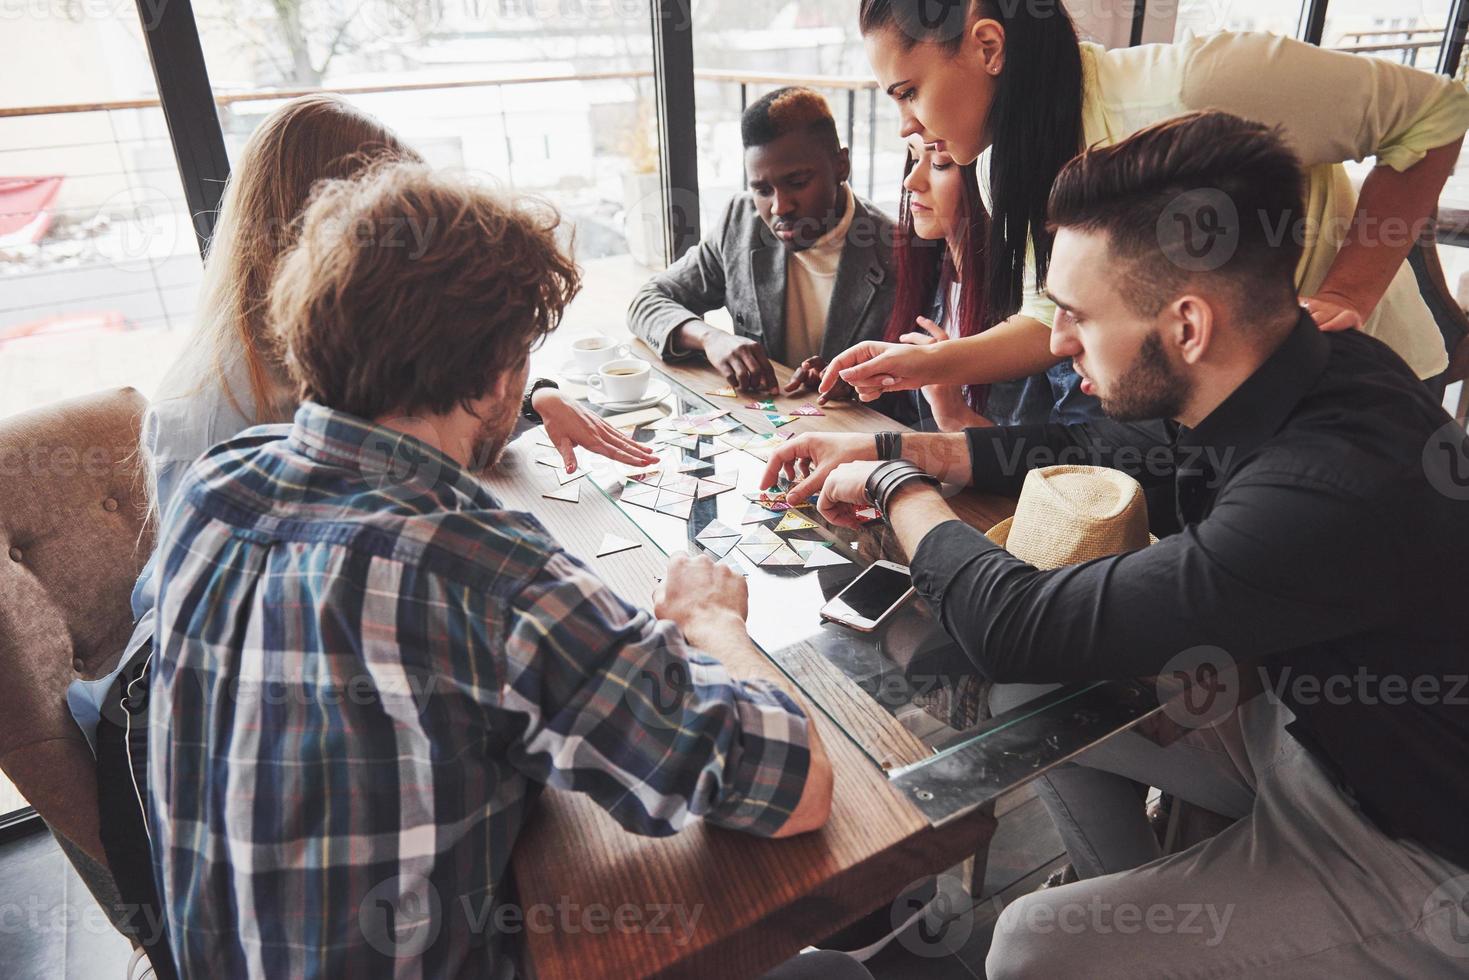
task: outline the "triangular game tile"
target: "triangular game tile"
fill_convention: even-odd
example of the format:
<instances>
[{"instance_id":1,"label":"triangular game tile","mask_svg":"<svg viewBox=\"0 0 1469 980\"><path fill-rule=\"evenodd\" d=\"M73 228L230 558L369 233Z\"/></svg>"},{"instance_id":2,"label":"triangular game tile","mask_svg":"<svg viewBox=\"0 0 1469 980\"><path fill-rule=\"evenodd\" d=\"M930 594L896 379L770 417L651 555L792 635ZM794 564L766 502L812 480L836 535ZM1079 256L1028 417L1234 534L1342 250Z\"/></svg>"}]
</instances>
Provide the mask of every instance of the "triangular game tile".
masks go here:
<instances>
[{"instance_id":1,"label":"triangular game tile","mask_svg":"<svg viewBox=\"0 0 1469 980\"><path fill-rule=\"evenodd\" d=\"M795 510L791 510L786 513L774 530L778 533L814 529L820 527L817 523L808 519Z\"/></svg>"},{"instance_id":2,"label":"triangular game tile","mask_svg":"<svg viewBox=\"0 0 1469 980\"><path fill-rule=\"evenodd\" d=\"M806 559L802 558L789 548L782 545L760 562L763 567L793 567L804 566Z\"/></svg>"},{"instance_id":3,"label":"triangular game tile","mask_svg":"<svg viewBox=\"0 0 1469 980\"><path fill-rule=\"evenodd\" d=\"M743 407L749 409L753 409L771 413L776 412L776 406L774 400L765 400L746 403Z\"/></svg>"},{"instance_id":4,"label":"triangular game tile","mask_svg":"<svg viewBox=\"0 0 1469 980\"><path fill-rule=\"evenodd\" d=\"M738 544L738 539L734 537L720 537L722 538L701 539L700 544L718 557L722 558L728 555Z\"/></svg>"},{"instance_id":5,"label":"triangular game tile","mask_svg":"<svg viewBox=\"0 0 1469 980\"><path fill-rule=\"evenodd\" d=\"M731 491L735 487L717 480L699 479L696 497L701 500Z\"/></svg>"},{"instance_id":6,"label":"triangular game tile","mask_svg":"<svg viewBox=\"0 0 1469 980\"><path fill-rule=\"evenodd\" d=\"M846 558L834 548L823 547L814 549L805 556L805 569L849 564L850 560Z\"/></svg>"},{"instance_id":7,"label":"triangular game tile","mask_svg":"<svg viewBox=\"0 0 1469 980\"><path fill-rule=\"evenodd\" d=\"M764 522L780 518L782 514L752 502L741 520L742 525Z\"/></svg>"},{"instance_id":8,"label":"triangular game tile","mask_svg":"<svg viewBox=\"0 0 1469 980\"><path fill-rule=\"evenodd\" d=\"M695 540L701 540L729 537L741 537L741 531L725 524L717 519L713 519L695 536Z\"/></svg>"},{"instance_id":9,"label":"triangular game tile","mask_svg":"<svg viewBox=\"0 0 1469 980\"><path fill-rule=\"evenodd\" d=\"M741 545L768 545L772 547L784 545L784 541L773 533L768 527L760 526L747 531L740 539Z\"/></svg>"},{"instance_id":10,"label":"triangular game tile","mask_svg":"<svg viewBox=\"0 0 1469 980\"><path fill-rule=\"evenodd\" d=\"M604 557L641 547L639 543L611 534L605 534L597 549L596 557Z\"/></svg>"},{"instance_id":11,"label":"triangular game tile","mask_svg":"<svg viewBox=\"0 0 1469 980\"><path fill-rule=\"evenodd\" d=\"M808 403L800 407L789 412L790 415L800 417L822 417L826 413L813 404Z\"/></svg>"},{"instance_id":12,"label":"triangular game tile","mask_svg":"<svg viewBox=\"0 0 1469 980\"><path fill-rule=\"evenodd\" d=\"M763 544L745 544L741 543L737 549L748 559L756 564L762 564L764 559L776 550L775 546Z\"/></svg>"},{"instance_id":13,"label":"triangular game tile","mask_svg":"<svg viewBox=\"0 0 1469 980\"><path fill-rule=\"evenodd\" d=\"M581 483L572 483L561 487L556 490L543 493L543 498L568 502L579 502Z\"/></svg>"},{"instance_id":14,"label":"triangular game tile","mask_svg":"<svg viewBox=\"0 0 1469 980\"><path fill-rule=\"evenodd\" d=\"M706 395L725 398L736 398L740 397L738 392L733 388L726 387L705 392Z\"/></svg>"},{"instance_id":15,"label":"triangular game tile","mask_svg":"<svg viewBox=\"0 0 1469 980\"><path fill-rule=\"evenodd\" d=\"M693 503L691 498L680 495L665 492L661 492L656 508L656 512L680 518L687 521L691 514Z\"/></svg>"}]
</instances>

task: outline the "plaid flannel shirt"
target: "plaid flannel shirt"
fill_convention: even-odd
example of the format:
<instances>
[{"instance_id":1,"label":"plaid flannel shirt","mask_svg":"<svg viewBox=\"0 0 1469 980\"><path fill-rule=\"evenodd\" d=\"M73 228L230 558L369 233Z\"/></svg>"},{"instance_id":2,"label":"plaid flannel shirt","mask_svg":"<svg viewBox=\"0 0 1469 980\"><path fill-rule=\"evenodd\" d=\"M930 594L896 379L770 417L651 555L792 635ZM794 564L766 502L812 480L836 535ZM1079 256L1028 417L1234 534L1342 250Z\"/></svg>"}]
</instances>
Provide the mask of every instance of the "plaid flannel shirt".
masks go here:
<instances>
[{"instance_id":1,"label":"plaid flannel shirt","mask_svg":"<svg viewBox=\"0 0 1469 980\"><path fill-rule=\"evenodd\" d=\"M642 835L671 835L696 817L764 836L781 827L802 794L809 758L805 717L787 695L765 684L734 681L721 665L688 646L676 627L622 601L526 514L504 511L485 487L446 456L410 436L307 402L289 426L258 426L204 454L185 477L160 533L158 626L149 700L151 831L166 920L183 975L233 977L494 976L511 971L502 880L520 828L541 784L587 793L625 829Z\"/></svg>"}]
</instances>

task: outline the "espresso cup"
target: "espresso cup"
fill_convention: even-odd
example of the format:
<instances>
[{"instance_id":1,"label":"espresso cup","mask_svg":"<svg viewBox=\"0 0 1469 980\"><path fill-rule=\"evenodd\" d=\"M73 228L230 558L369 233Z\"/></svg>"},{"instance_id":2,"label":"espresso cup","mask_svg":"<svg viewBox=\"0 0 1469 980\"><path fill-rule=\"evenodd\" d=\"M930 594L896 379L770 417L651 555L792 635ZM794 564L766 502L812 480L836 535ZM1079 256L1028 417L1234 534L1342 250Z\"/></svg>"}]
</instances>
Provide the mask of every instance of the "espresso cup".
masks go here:
<instances>
[{"instance_id":1,"label":"espresso cup","mask_svg":"<svg viewBox=\"0 0 1469 980\"><path fill-rule=\"evenodd\" d=\"M588 386L602 392L606 401L613 403L637 402L644 397L650 378L650 368L646 362L635 358L624 358L603 363L597 370L597 374L588 377Z\"/></svg>"},{"instance_id":2,"label":"espresso cup","mask_svg":"<svg viewBox=\"0 0 1469 980\"><path fill-rule=\"evenodd\" d=\"M577 368L587 374L592 375L604 364L614 359L625 358L631 356L631 348L625 344L618 345L612 338L602 335L593 335L575 340L571 345L573 361Z\"/></svg>"}]
</instances>

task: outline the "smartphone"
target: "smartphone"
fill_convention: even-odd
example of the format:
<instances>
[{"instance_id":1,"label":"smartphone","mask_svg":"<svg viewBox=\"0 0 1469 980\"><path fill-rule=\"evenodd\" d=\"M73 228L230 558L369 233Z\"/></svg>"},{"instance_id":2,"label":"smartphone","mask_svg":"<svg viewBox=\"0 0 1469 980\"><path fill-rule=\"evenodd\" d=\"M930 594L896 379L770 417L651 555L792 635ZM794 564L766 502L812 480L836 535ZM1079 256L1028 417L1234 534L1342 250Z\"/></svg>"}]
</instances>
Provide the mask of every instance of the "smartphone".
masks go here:
<instances>
[{"instance_id":1,"label":"smartphone","mask_svg":"<svg viewBox=\"0 0 1469 980\"><path fill-rule=\"evenodd\" d=\"M822 618L865 632L872 631L915 592L909 568L892 562L876 561L821 608L820 613Z\"/></svg>"}]
</instances>

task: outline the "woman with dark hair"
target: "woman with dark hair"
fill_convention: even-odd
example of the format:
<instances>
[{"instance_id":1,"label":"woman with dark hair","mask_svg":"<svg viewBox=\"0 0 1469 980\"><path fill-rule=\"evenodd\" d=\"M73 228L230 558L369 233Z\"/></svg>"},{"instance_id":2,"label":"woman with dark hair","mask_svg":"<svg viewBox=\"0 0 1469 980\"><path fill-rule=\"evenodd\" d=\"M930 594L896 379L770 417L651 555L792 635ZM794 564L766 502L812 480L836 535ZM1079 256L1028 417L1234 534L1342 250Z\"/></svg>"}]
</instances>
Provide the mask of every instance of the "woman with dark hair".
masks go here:
<instances>
[{"instance_id":1,"label":"woman with dark hair","mask_svg":"<svg viewBox=\"0 0 1469 980\"><path fill-rule=\"evenodd\" d=\"M895 249L895 302L884 340L890 343L934 345L983 332L985 243L989 225L978 186L976 164L958 165L942 143L928 144L910 137ZM1100 410L1095 398L1078 391L1068 362L1026 377L969 385L927 385L919 392L897 392L884 397L876 406L894 418L917 428L955 431L972 426L1009 425L1084 417Z\"/></svg>"},{"instance_id":2,"label":"woman with dark hair","mask_svg":"<svg viewBox=\"0 0 1469 980\"><path fill-rule=\"evenodd\" d=\"M1262 34L1220 34L1173 44L1109 50L1080 40L1062 3L1015 3L998 0L860 0L860 25L877 79L899 106L903 137L941 146L957 164L975 164L989 219L979 270L962 276L984 284L975 333L937 345L865 342L836 357L823 376L823 388L846 380L864 401L936 385L980 384L1032 374L1057 363L1049 344L1057 307L1043 294L1053 244L1045 210L1056 175L1083 147L1112 146L1146 127L1204 109L1218 109L1277 130L1303 165L1306 178L1301 222L1267 233L1300 235L1303 255L1293 275L1301 302L1322 330L1360 329L1392 347L1420 378L1434 378L1448 365L1444 342L1405 259L1429 221L1469 126L1469 92L1454 80L1383 61ZM1130 869L1160 856L1134 782L1188 770L1180 749L1146 745L1140 736L1123 736L1036 781L1080 878ZM1183 227L1199 271L1222 268L1245 222L1262 219L1219 191L1207 226L1197 200L1169 211L1179 194L1163 182L1153 192L1164 219L1201 220ZM992 690L994 712L1014 708L1046 688L1008 683ZM1369 157L1377 164L1356 193L1341 163ZM1187 330L1165 307L1157 312L1159 332ZM829 470L845 460L838 453L822 456L821 467ZM1105 752L1123 749L1128 763L1107 763ZM851 459L874 452L856 442ZM1250 320L1257 312L1244 306L1236 314Z\"/></svg>"},{"instance_id":3,"label":"woman with dark hair","mask_svg":"<svg viewBox=\"0 0 1469 980\"><path fill-rule=\"evenodd\" d=\"M861 0L858 17L874 72L900 109L903 136L943 145L959 164L976 162L989 216L980 323L989 328L946 349L870 342L850 349L828 367L823 384L846 379L865 397L932 384L970 384L1026 375L1056 363L1048 344L1056 307L1042 294L1052 246L1045 213L1048 191L1059 169L1085 146L1113 144L1145 126L1209 107L1280 128L1308 172L1306 219L1288 233L1301 234L1307 252L1295 275L1303 304L1323 330L1359 328L1391 346L1422 379L1436 377L1448 366L1444 342L1405 258L1435 208L1469 124L1469 92L1448 77L1270 35L1224 33L1171 44L1109 50L1080 40L1064 5L968 0L939 4L917 0ZM1341 163L1370 157L1378 163L1357 194ZM1232 219L1225 202L1220 232Z\"/></svg>"}]
</instances>

